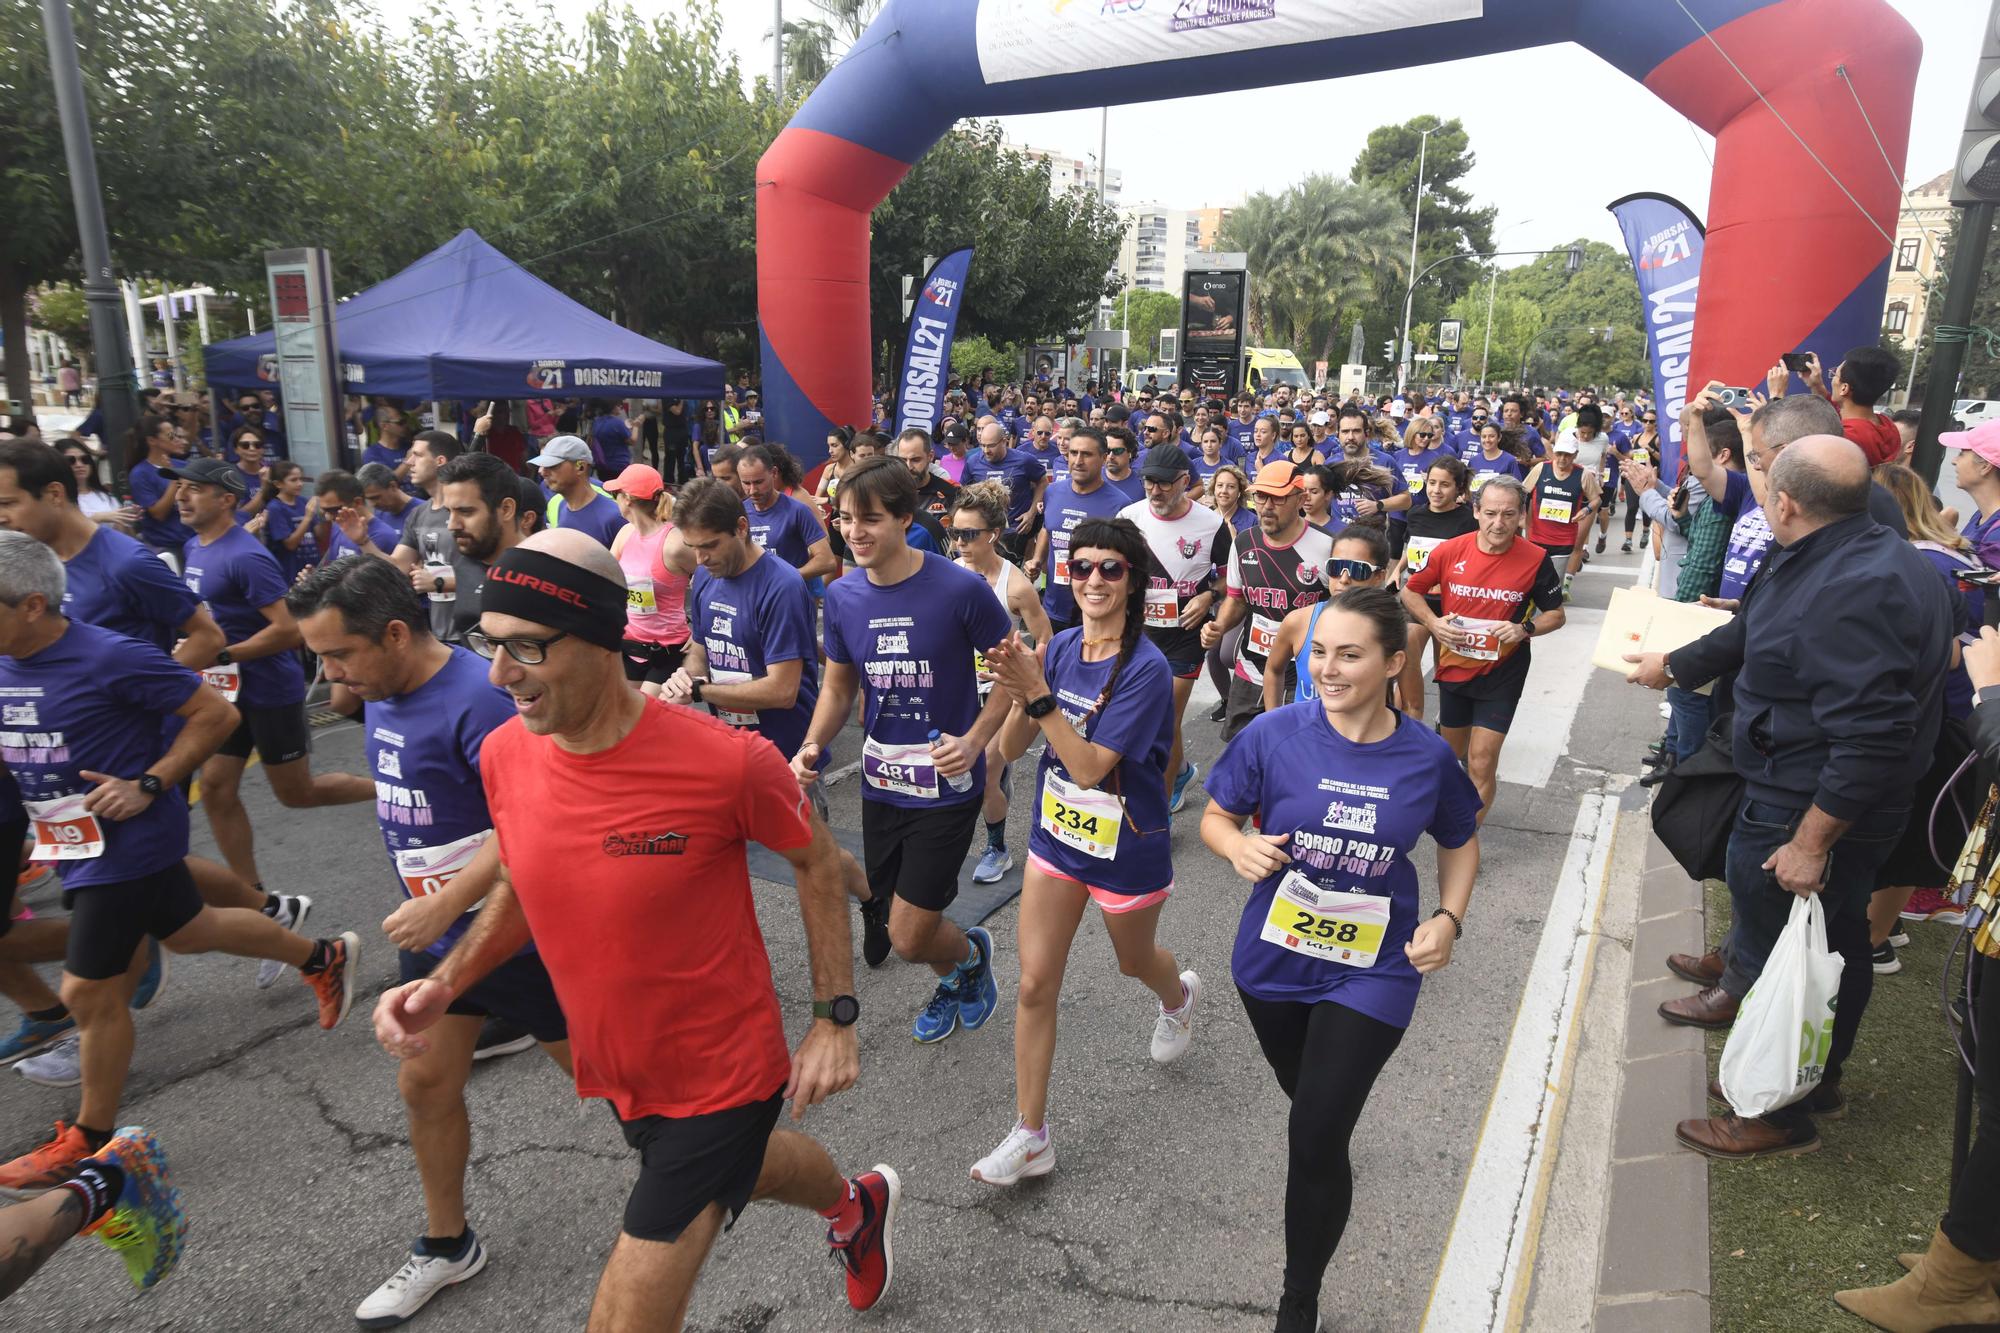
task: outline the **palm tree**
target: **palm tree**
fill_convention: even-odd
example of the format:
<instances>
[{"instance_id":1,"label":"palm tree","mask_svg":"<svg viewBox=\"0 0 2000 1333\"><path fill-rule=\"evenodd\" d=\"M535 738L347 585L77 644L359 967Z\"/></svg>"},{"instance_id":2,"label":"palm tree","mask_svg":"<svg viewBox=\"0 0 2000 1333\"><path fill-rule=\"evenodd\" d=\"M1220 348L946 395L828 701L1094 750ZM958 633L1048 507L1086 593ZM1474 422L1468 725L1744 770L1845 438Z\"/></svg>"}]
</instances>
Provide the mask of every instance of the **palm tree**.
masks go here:
<instances>
[{"instance_id":1,"label":"palm tree","mask_svg":"<svg viewBox=\"0 0 2000 1333\"><path fill-rule=\"evenodd\" d=\"M1271 319L1279 304L1278 291L1273 282L1279 252L1282 212L1278 198L1262 192L1250 196L1243 205L1228 212L1217 237L1220 248L1246 253L1248 265L1248 283L1245 340L1260 342L1272 335Z\"/></svg>"},{"instance_id":2,"label":"palm tree","mask_svg":"<svg viewBox=\"0 0 2000 1333\"><path fill-rule=\"evenodd\" d=\"M1401 209L1393 194L1378 186L1319 174L1291 186L1281 200L1280 242L1272 278L1289 316L1293 345L1307 347L1320 359L1333 363L1343 315L1358 311L1370 301L1383 274L1393 274L1399 283L1408 264L1400 255Z\"/></svg>"},{"instance_id":3,"label":"palm tree","mask_svg":"<svg viewBox=\"0 0 2000 1333\"><path fill-rule=\"evenodd\" d=\"M884 0L809 0L822 17L783 21L787 88L807 88L821 80L864 32L879 11Z\"/></svg>"}]
</instances>

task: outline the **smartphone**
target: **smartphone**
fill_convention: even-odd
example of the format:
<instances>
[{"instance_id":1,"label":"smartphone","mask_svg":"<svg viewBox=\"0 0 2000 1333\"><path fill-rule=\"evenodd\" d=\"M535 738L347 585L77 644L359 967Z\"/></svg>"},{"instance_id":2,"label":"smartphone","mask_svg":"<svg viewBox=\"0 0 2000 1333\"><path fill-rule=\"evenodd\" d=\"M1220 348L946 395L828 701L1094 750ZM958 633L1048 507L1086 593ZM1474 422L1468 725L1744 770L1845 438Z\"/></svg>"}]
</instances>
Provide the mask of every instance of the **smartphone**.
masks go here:
<instances>
[{"instance_id":1,"label":"smartphone","mask_svg":"<svg viewBox=\"0 0 2000 1333\"><path fill-rule=\"evenodd\" d=\"M1717 391L1717 399L1722 406L1729 408L1746 408L1752 405L1751 389L1742 387L1723 387Z\"/></svg>"},{"instance_id":2,"label":"smartphone","mask_svg":"<svg viewBox=\"0 0 2000 1333\"><path fill-rule=\"evenodd\" d=\"M1810 353L1795 353L1790 352L1782 354L1782 361L1789 372L1803 377L1809 373L1812 357Z\"/></svg>"}]
</instances>

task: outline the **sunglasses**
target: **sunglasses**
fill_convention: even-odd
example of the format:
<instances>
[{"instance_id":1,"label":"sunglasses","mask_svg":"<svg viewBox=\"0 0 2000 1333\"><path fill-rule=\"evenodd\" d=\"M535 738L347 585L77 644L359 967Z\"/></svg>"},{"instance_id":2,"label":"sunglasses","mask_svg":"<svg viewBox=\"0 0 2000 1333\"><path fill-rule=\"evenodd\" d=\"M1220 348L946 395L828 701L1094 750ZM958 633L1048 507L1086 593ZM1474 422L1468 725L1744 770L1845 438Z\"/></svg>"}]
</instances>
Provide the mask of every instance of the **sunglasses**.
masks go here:
<instances>
[{"instance_id":1,"label":"sunglasses","mask_svg":"<svg viewBox=\"0 0 2000 1333\"><path fill-rule=\"evenodd\" d=\"M1365 581L1376 574L1379 567L1366 561L1342 558L1331 558L1327 563L1326 570L1329 578L1335 580L1345 577L1353 581Z\"/></svg>"},{"instance_id":2,"label":"sunglasses","mask_svg":"<svg viewBox=\"0 0 2000 1333\"><path fill-rule=\"evenodd\" d=\"M1648 416L1650 417L1643 418L1642 424L1656 424L1658 418Z\"/></svg>"},{"instance_id":3,"label":"sunglasses","mask_svg":"<svg viewBox=\"0 0 2000 1333\"><path fill-rule=\"evenodd\" d=\"M947 530L946 534L949 539L955 543L970 543L990 535L993 530L952 528Z\"/></svg>"},{"instance_id":4,"label":"sunglasses","mask_svg":"<svg viewBox=\"0 0 2000 1333\"><path fill-rule=\"evenodd\" d=\"M1104 581L1110 583L1120 582L1125 578L1129 568L1127 562L1117 559L1093 560L1087 559L1073 559L1068 563L1072 581L1079 583L1086 581L1095 573L1101 575Z\"/></svg>"},{"instance_id":5,"label":"sunglasses","mask_svg":"<svg viewBox=\"0 0 2000 1333\"><path fill-rule=\"evenodd\" d=\"M1123 456L1131 452L1127 448L1121 445L1115 445L1108 448L1107 453L1114 456Z\"/></svg>"}]
</instances>

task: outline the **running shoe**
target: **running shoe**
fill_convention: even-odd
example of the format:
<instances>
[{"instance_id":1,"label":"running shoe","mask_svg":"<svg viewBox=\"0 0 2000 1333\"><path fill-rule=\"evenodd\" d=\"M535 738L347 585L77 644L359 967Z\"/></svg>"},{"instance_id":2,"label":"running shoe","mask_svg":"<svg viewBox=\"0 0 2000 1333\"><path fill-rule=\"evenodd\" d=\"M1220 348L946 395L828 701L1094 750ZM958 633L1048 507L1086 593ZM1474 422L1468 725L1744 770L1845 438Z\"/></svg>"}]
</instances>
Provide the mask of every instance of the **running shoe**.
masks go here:
<instances>
[{"instance_id":1,"label":"running shoe","mask_svg":"<svg viewBox=\"0 0 2000 1333\"><path fill-rule=\"evenodd\" d=\"M63 1017L55 1020L36 1020L24 1014L15 1033L0 1044L0 1065L9 1064L40 1052L76 1030L76 1023L73 1015L65 1013Z\"/></svg>"},{"instance_id":2,"label":"running shoe","mask_svg":"<svg viewBox=\"0 0 2000 1333\"><path fill-rule=\"evenodd\" d=\"M273 918L279 925L296 933L304 934L304 925L312 907L313 899L304 895L279 895L280 908ZM262 960L256 975L256 986L260 989L267 989L275 983L286 969L287 965L275 960Z\"/></svg>"},{"instance_id":3,"label":"running shoe","mask_svg":"<svg viewBox=\"0 0 2000 1333\"><path fill-rule=\"evenodd\" d=\"M1887 943L1898 949L1908 948L1910 942L1910 938L1905 930L1899 928L1887 937Z\"/></svg>"},{"instance_id":4,"label":"running shoe","mask_svg":"<svg viewBox=\"0 0 2000 1333\"><path fill-rule=\"evenodd\" d=\"M1565 601L1570 600L1574 575L1565 573L1562 579L1562 596Z\"/></svg>"},{"instance_id":5,"label":"running shoe","mask_svg":"<svg viewBox=\"0 0 2000 1333\"><path fill-rule=\"evenodd\" d=\"M444 1288L466 1281L483 1271L488 1258L477 1237L468 1232L468 1240L462 1253L456 1258L427 1254L413 1248L401 1267L356 1308L355 1317L361 1328L378 1329L393 1327L410 1319Z\"/></svg>"},{"instance_id":6,"label":"running shoe","mask_svg":"<svg viewBox=\"0 0 2000 1333\"><path fill-rule=\"evenodd\" d=\"M1169 804L1169 813L1179 813L1185 804L1187 790L1198 772L1198 766L1191 761L1186 763L1174 781Z\"/></svg>"},{"instance_id":7,"label":"running shoe","mask_svg":"<svg viewBox=\"0 0 2000 1333\"><path fill-rule=\"evenodd\" d=\"M862 953L865 964L871 968L879 967L890 955L892 948L889 926L891 899L885 895L879 894L859 906L863 925Z\"/></svg>"},{"instance_id":8,"label":"running shoe","mask_svg":"<svg viewBox=\"0 0 2000 1333\"><path fill-rule=\"evenodd\" d=\"M134 1010L143 1010L149 1007L157 998L167 981L170 968L169 954L158 940L149 938L147 942L150 950L148 965L136 987L129 1005Z\"/></svg>"},{"instance_id":9,"label":"running shoe","mask_svg":"<svg viewBox=\"0 0 2000 1333\"><path fill-rule=\"evenodd\" d=\"M81 1084L80 1055L80 1036L72 1034L61 1039L41 1054L21 1060L15 1066L18 1073L31 1082L48 1087L72 1087Z\"/></svg>"},{"instance_id":10,"label":"running shoe","mask_svg":"<svg viewBox=\"0 0 2000 1333\"><path fill-rule=\"evenodd\" d=\"M893 1281L893 1231L902 1185L895 1169L879 1163L873 1169L851 1180L861 1202L862 1220L852 1236L841 1240L830 1227L827 1238L833 1258L844 1270L848 1301L855 1311L865 1311L874 1307L887 1293Z\"/></svg>"},{"instance_id":11,"label":"running shoe","mask_svg":"<svg viewBox=\"0 0 2000 1333\"><path fill-rule=\"evenodd\" d=\"M313 990L318 1002L320 1027L326 1031L337 1027L347 1016L352 1002L360 939L355 932L349 931L328 942L333 954L326 967L318 973L300 979Z\"/></svg>"},{"instance_id":12,"label":"running shoe","mask_svg":"<svg viewBox=\"0 0 2000 1333\"><path fill-rule=\"evenodd\" d=\"M993 1151L973 1164L969 1172L972 1179L995 1186L1010 1186L1023 1179L1050 1174L1056 1165L1052 1136L1046 1125L1039 1132L1028 1129L1018 1118L1009 1133Z\"/></svg>"},{"instance_id":13,"label":"running shoe","mask_svg":"<svg viewBox=\"0 0 2000 1333\"><path fill-rule=\"evenodd\" d=\"M67 1178L78 1164L91 1154L81 1129L58 1120L51 1140L22 1156L0 1166L0 1195L21 1198L47 1190Z\"/></svg>"},{"instance_id":14,"label":"running shoe","mask_svg":"<svg viewBox=\"0 0 2000 1333\"><path fill-rule=\"evenodd\" d=\"M1622 542L1621 551L1624 553L1633 553L1633 547L1632 538L1628 537Z\"/></svg>"},{"instance_id":15,"label":"running shoe","mask_svg":"<svg viewBox=\"0 0 2000 1333\"><path fill-rule=\"evenodd\" d=\"M475 1061L511 1055L532 1049L537 1043L532 1034L518 1025L489 1016L484 1023L476 1043L473 1057Z\"/></svg>"},{"instance_id":16,"label":"running shoe","mask_svg":"<svg viewBox=\"0 0 2000 1333\"><path fill-rule=\"evenodd\" d=\"M939 979L931 999L917 1017L913 1026L913 1039L920 1044L932 1044L948 1038L958 1027L960 1020L960 999L955 975Z\"/></svg>"},{"instance_id":17,"label":"running shoe","mask_svg":"<svg viewBox=\"0 0 2000 1333\"><path fill-rule=\"evenodd\" d=\"M1872 968L1876 975L1888 975L1900 972L1902 965L1897 957L1894 945L1886 940L1872 950Z\"/></svg>"},{"instance_id":18,"label":"running shoe","mask_svg":"<svg viewBox=\"0 0 2000 1333\"><path fill-rule=\"evenodd\" d=\"M133 1285L143 1292L155 1288L172 1273L180 1258L188 1224L180 1193L170 1183L165 1153L152 1133L138 1126L123 1127L91 1159L117 1166L124 1174L124 1188L111 1210L88 1230L123 1259Z\"/></svg>"},{"instance_id":19,"label":"running shoe","mask_svg":"<svg viewBox=\"0 0 2000 1333\"><path fill-rule=\"evenodd\" d=\"M997 983L992 965L993 943L989 932L984 927L975 927L966 932L976 952L974 960L969 965L961 963L957 969L958 983L956 991L960 1001L960 1024L967 1030L977 1030L989 1019L997 1007L998 998Z\"/></svg>"},{"instance_id":20,"label":"running shoe","mask_svg":"<svg viewBox=\"0 0 2000 1333\"><path fill-rule=\"evenodd\" d=\"M1227 712L1226 700L1218 700L1209 713L1209 721L1221 722L1225 720Z\"/></svg>"},{"instance_id":21,"label":"running shoe","mask_svg":"<svg viewBox=\"0 0 2000 1333\"><path fill-rule=\"evenodd\" d=\"M1011 854L1004 846L998 847L989 845L983 852L972 874L972 881L977 884L996 883L1014 867Z\"/></svg>"},{"instance_id":22,"label":"running shoe","mask_svg":"<svg viewBox=\"0 0 2000 1333\"><path fill-rule=\"evenodd\" d=\"M1297 1297L1287 1291L1281 1295L1275 1327L1275 1333L1321 1333L1323 1327L1318 1318L1316 1299Z\"/></svg>"},{"instance_id":23,"label":"running shoe","mask_svg":"<svg viewBox=\"0 0 2000 1333\"><path fill-rule=\"evenodd\" d=\"M1914 921L1933 921L1950 926L1963 925L1965 915L1964 909L1953 902L1949 896L1933 888L1917 888L1900 913L1902 919Z\"/></svg>"},{"instance_id":24,"label":"running shoe","mask_svg":"<svg viewBox=\"0 0 2000 1333\"><path fill-rule=\"evenodd\" d=\"M1170 1013L1161 1005L1151 1042L1151 1057L1158 1064L1169 1064L1179 1059L1185 1052L1191 1040L1192 1026L1201 989L1201 982L1196 972L1190 969L1180 974L1184 1002L1178 1011Z\"/></svg>"},{"instance_id":25,"label":"running shoe","mask_svg":"<svg viewBox=\"0 0 2000 1333\"><path fill-rule=\"evenodd\" d=\"M53 891L59 887L59 878L53 866L46 863L34 863L17 874L17 893L23 895L44 890Z\"/></svg>"},{"instance_id":26,"label":"running shoe","mask_svg":"<svg viewBox=\"0 0 2000 1333\"><path fill-rule=\"evenodd\" d=\"M1645 551L1648 546L1648 534L1650 530L1650 526L1640 531L1638 545L1639 551Z\"/></svg>"}]
</instances>

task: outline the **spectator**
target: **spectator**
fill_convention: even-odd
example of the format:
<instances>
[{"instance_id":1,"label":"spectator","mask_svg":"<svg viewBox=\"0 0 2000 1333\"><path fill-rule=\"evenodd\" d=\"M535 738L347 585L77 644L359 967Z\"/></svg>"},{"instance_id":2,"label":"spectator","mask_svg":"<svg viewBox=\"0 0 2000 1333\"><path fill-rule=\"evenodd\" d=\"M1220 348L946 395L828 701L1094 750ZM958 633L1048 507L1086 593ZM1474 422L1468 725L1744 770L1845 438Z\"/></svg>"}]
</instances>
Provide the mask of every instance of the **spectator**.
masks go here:
<instances>
[{"instance_id":1,"label":"spectator","mask_svg":"<svg viewBox=\"0 0 2000 1333\"><path fill-rule=\"evenodd\" d=\"M1809 367L1805 379L1808 389L1830 400L1839 412L1843 435L1861 448L1871 466L1895 460L1903 448L1902 438L1891 419L1874 411L1876 402L1893 386L1900 365L1894 354L1878 346L1866 345L1852 349L1835 369L1830 387L1823 382L1818 356L1809 354ZM1774 398L1788 381L1790 376L1779 378L1782 363L1770 372Z\"/></svg>"},{"instance_id":2,"label":"spectator","mask_svg":"<svg viewBox=\"0 0 2000 1333\"><path fill-rule=\"evenodd\" d=\"M593 451L602 476L615 479L630 464L633 439L631 430L624 416L624 405L596 399L590 404L594 419L591 428Z\"/></svg>"},{"instance_id":3,"label":"spectator","mask_svg":"<svg viewBox=\"0 0 2000 1333\"><path fill-rule=\"evenodd\" d=\"M1950 659L1951 610L1937 574L1907 542L1870 519L1868 463L1858 448L1838 436L1812 435L1787 445L1769 465L1767 513L1776 545L1730 623L1671 654L1634 654L1636 684L1697 688L1735 670L1733 756L1746 788L1726 852L1733 925L1724 951L1698 960L1678 955L1670 964L1680 975L1720 973L1698 993L1659 1006L1668 1021L1707 1028L1728 1027L1786 923L1793 895L1822 895L1829 939L1845 961L1824 1079L1806 1099L1753 1120L1730 1115L1682 1121L1675 1135L1685 1146L1714 1158L1737 1159L1811 1151L1819 1146L1812 1116L1844 1108L1840 1079L1874 983L1866 913L1877 875L1908 823L1911 790L1932 761L1942 714L1943 678Z\"/></svg>"},{"instance_id":4,"label":"spectator","mask_svg":"<svg viewBox=\"0 0 2000 1333\"><path fill-rule=\"evenodd\" d=\"M64 405L70 407L79 405L82 386L80 371L75 360L66 358L62 361L57 378L58 387L63 396Z\"/></svg>"}]
</instances>

